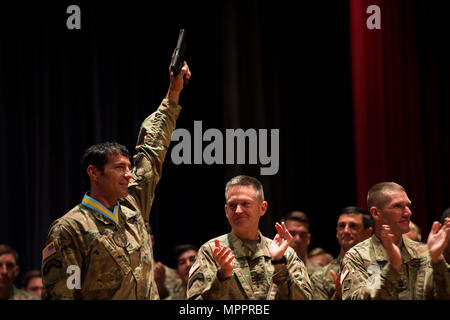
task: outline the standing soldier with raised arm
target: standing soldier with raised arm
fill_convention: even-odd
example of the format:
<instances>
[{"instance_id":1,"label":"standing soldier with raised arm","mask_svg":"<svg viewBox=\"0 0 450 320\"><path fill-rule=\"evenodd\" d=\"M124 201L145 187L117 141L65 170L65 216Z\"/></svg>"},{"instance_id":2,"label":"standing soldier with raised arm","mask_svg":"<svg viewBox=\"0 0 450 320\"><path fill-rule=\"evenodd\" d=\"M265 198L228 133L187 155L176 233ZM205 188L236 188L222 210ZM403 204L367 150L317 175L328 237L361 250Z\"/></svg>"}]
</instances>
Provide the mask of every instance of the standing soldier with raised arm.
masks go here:
<instances>
[{"instance_id":1,"label":"standing soldier with raised arm","mask_svg":"<svg viewBox=\"0 0 450 320\"><path fill-rule=\"evenodd\" d=\"M130 168L129 153L125 147L117 143L103 143L92 146L85 153L82 160L82 169L90 184L90 191L85 194L81 203L51 225L48 235L47 243L42 253L43 299L158 299L158 292L154 282L152 245L145 225L148 221L156 186L161 176L162 166L181 107L178 102L183 86L183 77L190 78L191 74L185 61L182 70L176 77L170 71L170 87L158 110L143 121L138 137L134 159L134 167ZM70 272L81 278L78 286L76 280L71 283Z\"/></svg>"},{"instance_id":2,"label":"standing soldier with raised arm","mask_svg":"<svg viewBox=\"0 0 450 320\"><path fill-rule=\"evenodd\" d=\"M225 189L226 204L225 209L226 216L232 228L231 232L209 241L200 248L196 261L190 270L188 285L188 299L234 299L241 300L312 299L312 290L305 266L293 249L289 247L292 237L284 224L275 224L277 233L273 241L265 237L259 232L258 226L260 218L267 211L267 203L264 199L263 186L257 179L247 176L236 176L228 182Z\"/></svg>"}]
</instances>

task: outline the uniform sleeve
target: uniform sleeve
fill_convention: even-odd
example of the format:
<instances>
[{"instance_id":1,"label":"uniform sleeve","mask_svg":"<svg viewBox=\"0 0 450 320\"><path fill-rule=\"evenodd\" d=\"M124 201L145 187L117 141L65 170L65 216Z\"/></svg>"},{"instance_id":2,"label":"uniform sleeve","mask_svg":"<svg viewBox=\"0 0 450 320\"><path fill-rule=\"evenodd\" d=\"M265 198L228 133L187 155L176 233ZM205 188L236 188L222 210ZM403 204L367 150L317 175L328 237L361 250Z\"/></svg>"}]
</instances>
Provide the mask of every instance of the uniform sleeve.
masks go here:
<instances>
[{"instance_id":1,"label":"uniform sleeve","mask_svg":"<svg viewBox=\"0 0 450 320\"><path fill-rule=\"evenodd\" d=\"M283 265L279 270L274 272L272 279L273 283L278 286L278 299L283 300L311 300L313 296L313 291L309 277L305 265L297 256L291 252L288 252L287 257L287 265Z\"/></svg>"},{"instance_id":2,"label":"uniform sleeve","mask_svg":"<svg viewBox=\"0 0 450 320\"><path fill-rule=\"evenodd\" d=\"M68 267L71 266L79 267L78 271L81 270L83 263L80 251L77 247L76 243L73 238L70 227L61 225L57 220L50 228L48 236L46 248L43 252L43 258L41 270L42 274L43 286L42 300L54 300L81 299L80 290L74 288L72 289L68 287L68 280L72 275L76 276L74 272L78 272L71 267L68 273ZM81 283L81 275L79 271L78 273ZM77 283L71 281L72 284Z\"/></svg>"},{"instance_id":3,"label":"uniform sleeve","mask_svg":"<svg viewBox=\"0 0 450 320\"><path fill-rule=\"evenodd\" d=\"M219 280L217 273L218 273L218 267L212 255L212 251L208 245L203 245L198 252L196 263L192 267L188 282L187 294L187 298L191 300L195 299L198 300L204 299L209 300L220 300L229 299L229 294L232 277L229 278L223 281Z\"/></svg>"},{"instance_id":4,"label":"uniform sleeve","mask_svg":"<svg viewBox=\"0 0 450 320\"><path fill-rule=\"evenodd\" d=\"M400 279L400 274L393 268L389 262L380 270L371 274L370 275L365 264L358 252L354 250L350 250L345 256L342 263L343 264L341 284L342 284L342 300L379 299L386 300L398 299L396 285Z\"/></svg>"},{"instance_id":5,"label":"uniform sleeve","mask_svg":"<svg viewBox=\"0 0 450 320\"><path fill-rule=\"evenodd\" d=\"M443 260L436 264L432 263L431 264L433 271L434 298L441 300L450 300L450 266Z\"/></svg>"},{"instance_id":6,"label":"uniform sleeve","mask_svg":"<svg viewBox=\"0 0 450 320\"><path fill-rule=\"evenodd\" d=\"M141 126L137 141L136 149L137 153L134 157L134 164L132 172L133 175L129 185L129 193L133 200L126 198L130 201L136 201L136 205L140 208L145 222L149 222L149 216L156 186L161 177L162 171L162 167L171 139L171 137L176 125L176 120L182 107L175 104L168 99L164 99L158 109L148 117L144 121Z\"/></svg>"}]
</instances>

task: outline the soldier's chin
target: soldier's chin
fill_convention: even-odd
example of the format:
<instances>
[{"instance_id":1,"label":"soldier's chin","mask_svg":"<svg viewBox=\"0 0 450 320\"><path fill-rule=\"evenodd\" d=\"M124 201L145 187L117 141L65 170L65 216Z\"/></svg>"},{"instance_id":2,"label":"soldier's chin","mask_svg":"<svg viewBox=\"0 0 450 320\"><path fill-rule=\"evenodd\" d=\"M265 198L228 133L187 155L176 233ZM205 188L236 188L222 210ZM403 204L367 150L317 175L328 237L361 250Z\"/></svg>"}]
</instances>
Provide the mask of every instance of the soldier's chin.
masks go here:
<instances>
[{"instance_id":1,"label":"soldier's chin","mask_svg":"<svg viewBox=\"0 0 450 320\"><path fill-rule=\"evenodd\" d=\"M122 199L128 196L128 189L127 191L123 191L120 195L120 199Z\"/></svg>"}]
</instances>

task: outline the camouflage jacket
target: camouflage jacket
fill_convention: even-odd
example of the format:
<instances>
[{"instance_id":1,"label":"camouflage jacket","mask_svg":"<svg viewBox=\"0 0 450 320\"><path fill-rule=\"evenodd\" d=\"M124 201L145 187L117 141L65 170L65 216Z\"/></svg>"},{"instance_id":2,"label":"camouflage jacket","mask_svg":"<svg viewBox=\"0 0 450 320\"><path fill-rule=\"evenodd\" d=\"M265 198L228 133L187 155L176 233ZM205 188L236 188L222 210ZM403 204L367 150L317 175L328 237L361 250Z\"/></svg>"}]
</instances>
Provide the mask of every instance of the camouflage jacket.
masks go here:
<instances>
[{"instance_id":1,"label":"camouflage jacket","mask_svg":"<svg viewBox=\"0 0 450 320\"><path fill-rule=\"evenodd\" d=\"M18 289L17 287L13 286L13 290L12 294L9 298L8 300L39 300L39 298L23 290Z\"/></svg>"},{"instance_id":2,"label":"camouflage jacket","mask_svg":"<svg viewBox=\"0 0 450 320\"><path fill-rule=\"evenodd\" d=\"M393 269L389 262L388 256L378 237L374 236L356 245L347 252L343 260L341 279L343 299L360 299L411 300L434 299L450 299L450 269L444 260L437 264L432 263L429 256L427 245L422 243L411 240L403 236L403 243L401 249L403 261L400 271Z\"/></svg>"},{"instance_id":3,"label":"camouflage jacket","mask_svg":"<svg viewBox=\"0 0 450 320\"><path fill-rule=\"evenodd\" d=\"M311 282L313 286L314 290L314 300L335 300L336 287L333 278L330 273L331 269L338 275L340 271L342 259L341 254L337 258L332 261L327 265L321 269L315 272L311 277Z\"/></svg>"},{"instance_id":4,"label":"camouflage jacket","mask_svg":"<svg viewBox=\"0 0 450 320\"><path fill-rule=\"evenodd\" d=\"M43 299L159 299L153 273L154 260L151 241L145 223L149 221L149 216L156 186L161 176L162 166L181 107L164 98L158 109L143 122L138 136L134 161L128 196L118 201L118 224L101 213L87 206L84 201L52 224L48 233L47 244L43 251L42 271L44 288ZM69 289L67 284L72 271L67 270L70 265L79 267L81 279L81 289ZM123 228L128 241L124 247L118 246L113 235L119 227Z\"/></svg>"},{"instance_id":5,"label":"camouflage jacket","mask_svg":"<svg viewBox=\"0 0 450 320\"><path fill-rule=\"evenodd\" d=\"M164 284L166 292L166 297L165 295L164 300L185 300L186 298L186 294L183 288L182 280L181 279L178 275L176 270L173 269L166 266L164 266L165 268L165 282Z\"/></svg>"},{"instance_id":6,"label":"camouflage jacket","mask_svg":"<svg viewBox=\"0 0 450 320\"><path fill-rule=\"evenodd\" d=\"M245 300L299 299L311 300L312 296L312 290L308 275L304 264L297 256L293 249L289 247L284 254L287 260L287 265L283 266L281 270L274 274L274 267L271 263L271 256L269 252L269 245L273 241L259 234L259 241L254 241L253 245L239 239L232 231L231 233L217 237L221 245L230 248L235 257L232 263L234 267L232 276L224 281L218 280L218 265L213 257L215 243L213 239L202 246L198 252L197 259L190 271L187 295L189 299Z\"/></svg>"},{"instance_id":7,"label":"camouflage jacket","mask_svg":"<svg viewBox=\"0 0 450 320\"><path fill-rule=\"evenodd\" d=\"M182 280L177 276L176 278L172 278L169 283L166 279L166 286L168 290L169 294L166 300L185 300L187 299L185 290L184 289Z\"/></svg>"}]
</instances>

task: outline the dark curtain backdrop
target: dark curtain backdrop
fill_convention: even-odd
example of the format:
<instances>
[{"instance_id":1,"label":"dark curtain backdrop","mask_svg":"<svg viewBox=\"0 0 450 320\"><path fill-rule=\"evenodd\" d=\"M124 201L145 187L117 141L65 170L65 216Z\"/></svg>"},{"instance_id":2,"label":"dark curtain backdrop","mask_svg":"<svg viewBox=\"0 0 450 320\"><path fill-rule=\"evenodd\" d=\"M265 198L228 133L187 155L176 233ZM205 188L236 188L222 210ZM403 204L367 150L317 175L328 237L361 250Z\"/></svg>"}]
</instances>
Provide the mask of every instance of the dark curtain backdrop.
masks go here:
<instances>
[{"instance_id":1,"label":"dark curtain backdrop","mask_svg":"<svg viewBox=\"0 0 450 320\"><path fill-rule=\"evenodd\" d=\"M407 1L372 1L350 0L350 7L353 101L357 203L363 207L366 202L364 191L379 181L396 181L405 187L413 204L413 213L412 220L422 227L422 235L425 240L433 221L439 220L444 209L449 206L450 192L449 184L450 140L449 76L450 72L448 41L444 40L450 28L445 25L446 15L446 7L443 2ZM365 28L367 16L365 9L374 3L381 8L382 26L381 30L371 30Z\"/></svg>"},{"instance_id":2,"label":"dark curtain backdrop","mask_svg":"<svg viewBox=\"0 0 450 320\"><path fill-rule=\"evenodd\" d=\"M168 89L167 69L179 29L184 26L188 33L187 59L194 76L182 95L180 103L183 107L177 126L193 132L194 120L202 121L203 129L216 128L224 133L227 128L280 129L280 169L274 176L260 176L260 165L174 165L168 153L150 219L156 237L155 258L171 265L174 245L189 242L198 245L229 230L224 211L224 187L227 180L240 173L257 176L263 183L269 208L260 225L261 232L270 237L275 235L274 223L290 210L304 210L312 220L312 242L310 248L320 246L337 256L338 247L335 237L336 214L341 207L361 203L369 184L391 177L387 175L370 176L374 166L367 158L359 158L364 143L355 138L370 139L368 132L357 131L366 111L378 116L369 123L390 136L397 122L388 122L369 106L361 105L365 93L358 84L368 80L355 80L354 69L367 59L370 37L360 42L359 61L353 52L355 3L345 1L314 2L260 1L174 1L153 6L136 1L103 4L84 1L51 3L19 2L1 7L0 32L0 243L7 243L19 249L21 270L40 268L40 257L49 225L77 204L86 190L82 184L79 163L84 150L91 145L103 141L119 141L133 152L139 127L143 119L156 109ZM433 212L422 213L422 224L435 216L448 199L448 115L448 56L441 51L446 49L444 21L436 20L434 15L441 14L434 3L403 1L406 10L391 11L391 19L413 19L413 25L401 24L410 46L404 49L394 39L384 59L397 55L396 69L380 74L371 83L380 85L390 81L406 81L417 88L402 105L406 114L397 113L404 134L393 138L370 142L374 148L385 149L383 167L394 161L390 151L416 147L413 155L403 157L402 175L391 176L407 187L411 198ZM77 3L81 9L82 30L67 30L66 7ZM381 93L370 93L386 109L392 92L386 89ZM413 124L407 101L412 103L418 127ZM411 67L418 77L415 81L405 67ZM379 172L393 172L396 167L390 167ZM417 175L416 179L402 180Z\"/></svg>"}]
</instances>

